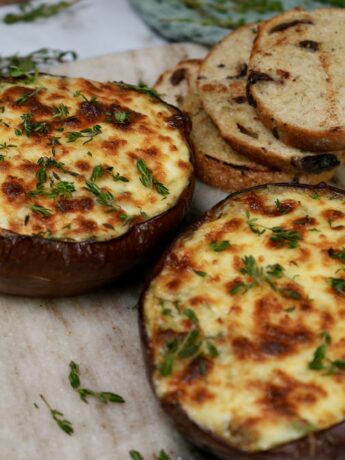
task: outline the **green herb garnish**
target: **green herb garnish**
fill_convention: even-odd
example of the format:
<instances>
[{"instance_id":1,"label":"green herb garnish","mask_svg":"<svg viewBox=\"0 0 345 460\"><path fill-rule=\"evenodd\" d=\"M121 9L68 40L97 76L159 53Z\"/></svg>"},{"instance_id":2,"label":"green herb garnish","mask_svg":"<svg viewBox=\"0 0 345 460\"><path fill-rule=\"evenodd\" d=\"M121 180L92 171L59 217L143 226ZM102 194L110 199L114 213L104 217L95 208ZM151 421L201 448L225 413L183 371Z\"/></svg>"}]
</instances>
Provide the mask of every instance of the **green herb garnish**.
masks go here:
<instances>
[{"instance_id":1,"label":"green herb garnish","mask_svg":"<svg viewBox=\"0 0 345 460\"><path fill-rule=\"evenodd\" d=\"M157 98L160 96L158 92L154 89L146 85L145 83L141 81L136 85L128 84L121 81L119 82L112 82L114 83L129 89L132 89L138 92L146 94L152 97Z\"/></svg>"},{"instance_id":2,"label":"green herb garnish","mask_svg":"<svg viewBox=\"0 0 345 460\"><path fill-rule=\"evenodd\" d=\"M29 137L34 133L47 133L47 123L45 122L33 122L32 119L32 113L29 112L29 113L21 115L21 119L23 120L22 126L23 124L23 126L21 130L17 129L15 131L16 135L20 136L24 134L28 137Z\"/></svg>"},{"instance_id":3,"label":"green herb garnish","mask_svg":"<svg viewBox=\"0 0 345 460\"><path fill-rule=\"evenodd\" d=\"M256 218L251 218L250 215L249 211L246 211L246 219L247 217L246 223L252 232L256 234L261 235L267 230L263 229L260 229L258 224L256 224L256 223L258 219Z\"/></svg>"},{"instance_id":4,"label":"green herb garnish","mask_svg":"<svg viewBox=\"0 0 345 460\"><path fill-rule=\"evenodd\" d=\"M49 217L52 215L52 211L42 206L38 205L32 205L30 208L33 213L38 214L44 217Z\"/></svg>"},{"instance_id":5,"label":"green herb garnish","mask_svg":"<svg viewBox=\"0 0 345 460\"><path fill-rule=\"evenodd\" d=\"M240 273L249 277L249 281L236 281L230 291L230 295L244 294L249 290L253 288L266 283L274 291L280 293L283 297L290 298L294 300L300 300L302 297L298 291L291 288L281 287L277 284L277 280L283 278L285 270L280 264L269 265L264 268L258 265L254 257L250 255L242 257L242 268L240 269Z\"/></svg>"},{"instance_id":6,"label":"green herb garnish","mask_svg":"<svg viewBox=\"0 0 345 460\"><path fill-rule=\"evenodd\" d=\"M289 210L282 205L281 201L278 199L276 199L274 203L278 212L281 214L286 214Z\"/></svg>"},{"instance_id":7,"label":"green herb garnish","mask_svg":"<svg viewBox=\"0 0 345 460\"><path fill-rule=\"evenodd\" d=\"M91 128L87 128L80 131L70 132L67 133L67 142L74 142L78 139L82 138L86 138L88 139L82 143L86 144L92 141L93 141L94 137L102 133L102 129L100 125L96 125Z\"/></svg>"},{"instance_id":8,"label":"green herb garnish","mask_svg":"<svg viewBox=\"0 0 345 460\"><path fill-rule=\"evenodd\" d=\"M129 453L131 458L133 459L131 460L144 460L143 456L139 452L135 450L131 450Z\"/></svg>"},{"instance_id":9,"label":"green herb garnish","mask_svg":"<svg viewBox=\"0 0 345 460\"><path fill-rule=\"evenodd\" d=\"M116 209L113 204L113 196L110 192L106 191L102 191L95 183L90 181L86 181L86 185L85 189L92 194L98 199L96 200L100 205L109 207L113 209Z\"/></svg>"},{"instance_id":10,"label":"green herb garnish","mask_svg":"<svg viewBox=\"0 0 345 460\"><path fill-rule=\"evenodd\" d=\"M55 108L55 112L53 116L53 118L65 119L66 118L69 116L69 110L67 106L62 103Z\"/></svg>"},{"instance_id":11,"label":"green herb garnish","mask_svg":"<svg viewBox=\"0 0 345 460\"><path fill-rule=\"evenodd\" d=\"M155 189L159 194L163 196L167 196L169 193L169 191L166 186L165 186L160 182L153 176L151 171L147 166L144 160L140 159L138 160L137 161L137 168L140 174L140 180L144 186L151 189L155 188Z\"/></svg>"},{"instance_id":12,"label":"green herb garnish","mask_svg":"<svg viewBox=\"0 0 345 460\"><path fill-rule=\"evenodd\" d=\"M69 420L63 418L64 414L56 409L52 409L52 408L43 395L40 395L40 397L49 410L54 420L60 428L62 430L68 435L72 435L74 431L72 424Z\"/></svg>"},{"instance_id":13,"label":"green herb garnish","mask_svg":"<svg viewBox=\"0 0 345 460\"><path fill-rule=\"evenodd\" d=\"M106 112L106 117L105 121L109 123L113 123L122 125L126 123L129 119L130 112L122 111L114 111L112 112Z\"/></svg>"},{"instance_id":14,"label":"green herb garnish","mask_svg":"<svg viewBox=\"0 0 345 460\"><path fill-rule=\"evenodd\" d=\"M75 97L82 97L82 99L86 102L93 104L97 102L97 96L91 96L91 98L89 99L79 90L78 90L73 93L74 98Z\"/></svg>"},{"instance_id":15,"label":"green herb garnish","mask_svg":"<svg viewBox=\"0 0 345 460\"><path fill-rule=\"evenodd\" d=\"M56 147L57 145L61 145L60 138L60 137L51 136L48 141L47 144L47 145L51 147L52 155L55 156L56 152L55 146Z\"/></svg>"},{"instance_id":16,"label":"green herb garnish","mask_svg":"<svg viewBox=\"0 0 345 460\"><path fill-rule=\"evenodd\" d=\"M345 294L345 280L341 278L330 278L331 286L334 291L339 294Z\"/></svg>"},{"instance_id":17,"label":"green herb garnish","mask_svg":"<svg viewBox=\"0 0 345 460\"><path fill-rule=\"evenodd\" d=\"M14 104L17 105L21 105L25 104L28 100L37 94L45 88L40 87L26 93L15 101Z\"/></svg>"},{"instance_id":18,"label":"green herb garnish","mask_svg":"<svg viewBox=\"0 0 345 460\"><path fill-rule=\"evenodd\" d=\"M230 247L230 242L227 240L219 241L214 241L210 242L209 245L208 245L210 249L216 252L220 252Z\"/></svg>"},{"instance_id":19,"label":"green herb garnish","mask_svg":"<svg viewBox=\"0 0 345 460\"><path fill-rule=\"evenodd\" d=\"M328 346L332 343L330 334L326 330L319 335L323 342L314 352L312 361L308 363L308 368L312 370L319 371L325 371L325 375L332 375L339 370L345 370L345 360L332 360L327 357Z\"/></svg>"},{"instance_id":20,"label":"green herb garnish","mask_svg":"<svg viewBox=\"0 0 345 460\"><path fill-rule=\"evenodd\" d=\"M274 233L270 238L270 241L277 243L278 247L282 247L286 246L291 249L293 248L297 248L299 245L298 241L302 239L302 235L297 231L291 230L287 230L282 227L273 227L269 229Z\"/></svg>"},{"instance_id":21,"label":"green herb garnish","mask_svg":"<svg viewBox=\"0 0 345 460\"><path fill-rule=\"evenodd\" d=\"M0 142L0 150L4 150L6 151L11 148L17 148L17 145L11 144L7 144L6 142L2 144Z\"/></svg>"},{"instance_id":22,"label":"green herb garnish","mask_svg":"<svg viewBox=\"0 0 345 460\"><path fill-rule=\"evenodd\" d=\"M197 270L193 270L195 274L196 274L201 277L205 277L207 274L206 272Z\"/></svg>"},{"instance_id":23,"label":"green herb garnish","mask_svg":"<svg viewBox=\"0 0 345 460\"><path fill-rule=\"evenodd\" d=\"M121 396L111 392L97 392L85 388L81 388L79 373L79 365L72 360L69 365L70 369L69 377L69 381L73 389L78 392L80 397L83 402L88 403L87 397L89 396L93 397L106 404L109 402L114 403L124 403L125 401Z\"/></svg>"},{"instance_id":24,"label":"green herb garnish","mask_svg":"<svg viewBox=\"0 0 345 460\"><path fill-rule=\"evenodd\" d=\"M340 250L334 250L333 248L329 248L328 251L328 255L333 259L339 260L341 263L345 264L345 247L344 247Z\"/></svg>"},{"instance_id":25,"label":"green herb garnish","mask_svg":"<svg viewBox=\"0 0 345 460\"><path fill-rule=\"evenodd\" d=\"M18 22L32 22L38 19L48 18L57 14L64 10L73 6L81 0L70 0L68 1L60 1L54 4L50 4L42 3L36 6L32 5L32 1L27 1L23 3L18 6L20 12L16 13L10 13L6 14L3 20L4 23L9 25L14 24Z\"/></svg>"}]
</instances>

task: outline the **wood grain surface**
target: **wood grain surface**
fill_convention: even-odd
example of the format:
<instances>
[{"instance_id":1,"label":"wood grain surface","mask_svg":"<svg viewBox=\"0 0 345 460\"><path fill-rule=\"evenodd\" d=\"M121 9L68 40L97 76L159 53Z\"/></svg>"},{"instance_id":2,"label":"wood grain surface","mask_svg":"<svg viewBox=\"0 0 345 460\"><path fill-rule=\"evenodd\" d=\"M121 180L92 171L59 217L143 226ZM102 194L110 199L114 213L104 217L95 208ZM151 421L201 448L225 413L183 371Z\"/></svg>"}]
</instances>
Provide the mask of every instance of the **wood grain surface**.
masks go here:
<instances>
[{"instance_id":1,"label":"wood grain surface","mask_svg":"<svg viewBox=\"0 0 345 460\"><path fill-rule=\"evenodd\" d=\"M132 274L112 288L91 295L54 300L31 299L5 296L0 296L0 386L2 396L0 400L0 460L123 460L130 459L128 452L132 449L140 451L146 460L153 460L161 448L170 454L172 460L190 460L198 458L182 440L160 409L148 384L143 365L138 332L136 304L143 280L150 268L144 268ZM178 44L108 56L67 64L50 70L57 73L73 76L83 76L100 80L123 80L135 84L141 79L151 85L161 72L183 58L202 56L206 50L196 45ZM68 382L69 363L72 359L79 364L82 386L96 390L110 391L121 394L126 400L125 404L106 404L90 399L89 404L83 403ZM224 197L224 193L198 183L191 213L191 219L200 214ZM73 424L75 433L70 437L58 428L40 397L42 393L53 408L61 411Z\"/></svg>"}]
</instances>

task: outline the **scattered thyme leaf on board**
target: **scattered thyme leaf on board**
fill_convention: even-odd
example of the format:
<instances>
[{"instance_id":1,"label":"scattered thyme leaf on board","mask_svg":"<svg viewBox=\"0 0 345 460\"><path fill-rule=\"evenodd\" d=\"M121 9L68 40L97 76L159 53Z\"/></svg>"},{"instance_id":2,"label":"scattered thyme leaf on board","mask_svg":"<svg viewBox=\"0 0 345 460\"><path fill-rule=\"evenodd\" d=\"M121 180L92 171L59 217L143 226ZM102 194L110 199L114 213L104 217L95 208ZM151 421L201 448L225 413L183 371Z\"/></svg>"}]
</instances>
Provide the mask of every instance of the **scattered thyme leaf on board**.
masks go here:
<instances>
[{"instance_id":1,"label":"scattered thyme leaf on board","mask_svg":"<svg viewBox=\"0 0 345 460\"><path fill-rule=\"evenodd\" d=\"M52 408L46 399L43 395L40 395L40 397L49 410L53 419L60 428L60 429L66 433L66 434L71 435L74 433L74 429L72 423L68 420L63 418L64 414L58 410Z\"/></svg>"},{"instance_id":2,"label":"scattered thyme leaf on board","mask_svg":"<svg viewBox=\"0 0 345 460\"><path fill-rule=\"evenodd\" d=\"M69 381L72 388L78 393L80 397L83 402L88 403L87 399L89 396L93 397L106 404L109 402L114 403L124 403L125 401L123 397L119 395L112 392L104 391L99 392L84 388L81 387L81 383L79 373L80 372L79 365L72 360L69 365L70 370L69 375Z\"/></svg>"}]
</instances>

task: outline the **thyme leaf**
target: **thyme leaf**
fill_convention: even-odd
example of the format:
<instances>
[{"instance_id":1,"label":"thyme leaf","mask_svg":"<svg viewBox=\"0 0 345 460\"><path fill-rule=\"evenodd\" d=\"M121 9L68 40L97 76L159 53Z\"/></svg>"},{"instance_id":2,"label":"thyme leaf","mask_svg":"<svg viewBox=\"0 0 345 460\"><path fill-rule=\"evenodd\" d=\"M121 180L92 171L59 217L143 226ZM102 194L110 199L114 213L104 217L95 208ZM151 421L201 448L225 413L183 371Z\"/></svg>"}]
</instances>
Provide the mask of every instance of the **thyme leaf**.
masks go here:
<instances>
[{"instance_id":1,"label":"thyme leaf","mask_svg":"<svg viewBox=\"0 0 345 460\"><path fill-rule=\"evenodd\" d=\"M339 294L345 294L345 280L341 278L330 278L331 286L334 291Z\"/></svg>"},{"instance_id":2,"label":"thyme leaf","mask_svg":"<svg viewBox=\"0 0 345 460\"><path fill-rule=\"evenodd\" d=\"M109 402L114 403L123 403L126 401L119 395L111 392L105 391L98 392L86 388L82 388L79 375L79 365L72 360L69 365L70 370L69 375L69 381L73 389L78 392L80 397L83 402L88 403L87 397L89 396L93 397L106 404Z\"/></svg>"},{"instance_id":3,"label":"thyme leaf","mask_svg":"<svg viewBox=\"0 0 345 460\"><path fill-rule=\"evenodd\" d=\"M27 1L23 3L18 6L19 12L17 13L10 13L6 14L3 20L4 23L10 25L14 24L18 22L32 22L38 19L47 18L55 15L59 13L64 10L73 6L81 0L71 0L69 1L60 1L54 4L50 4L42 3L36 6L32 5L32 1Z\"/></svg>"},{"instance_id":4,"label":"thyme leaf","mask_svg":"<svg viewBox=\"0 0 345 460\"><path fill-rule=\"evenodd\" d=\"M91 128L87 128L80 131L70 132L67 133L67 142L74 142L78 139L83 138L87 138L87 140L83 142L84 145L94 140L94 137L102 133L102 129L100 125L95 125Z\"/></svg>"},{"instance_id":5,"label":"thyme leaf","mask_svg":"<svg viewBox=\"0 0 345 460\"><path fill-rule=\"evenodd\" d=\"M64 414L61 412L57 410L52 408L46 399L43 395L40 395L40 397L49 410L53 419L60 428L60 429L66 433L66 434L71 435L74 433L74 429L72 423L68 420L63 418Z\"/></svg>"},{"instance_id":6,"label":"thyme leaf","mask_svg":"<svg viewBox=\"0 0 345 460\"><path fill-rule=\"evenodd\" d=\"M230 247L230 243L228 240L218 241L215 240L211 242L208 245L210 249L216 252L220 252L223 251L229 247Z\"/></svg>"},{"instance_id":7,"label":"thyme leaf","mask_svg":"<svg viewBox=\"0 0 345 460\"><path fill-rule=\"evenodd\" d=\"M139 171L140 175L140 180L142 184L146 187L151 189L155 188L156 192L163 196L167 196L170 193L167 187L160 182L153 176L151 171L147 166L144 160L140 159L138 160L137 161L137 170Z\"/></svg>"},{"instance_id":8,"label":"thyme leaf","mask_svg":"<svg viewBox=\"0 0 345 460\"><path fill-rule=\"evenodd\" d=\"M42 206L35 204L36 205L32 205L30 208L33 213L38 214L44 217L49 217L52 215L52 211Z\"/></svg>"},{"instance_id":9,"label":"thyme leaf","mask_svg":"<svg viewBox=\"0 0 345 460\"><path fill-rule=\"evenodd\" d=\"M125 88L132 89L138 92L143 93L155 98L159 98L160 96L158 92L154 89L146 85L144 82L140 81L138 85L128 84L121 81L119 82L112 82L114 83L121 86Z\"/></svg>"},{"instance_id":10,"label":"thyme leaf","mask_svg":"<svg viewBox=\"0 0 345 460\"><path fill-rule=\"evenodd\" d=\"M63 119L67 118L69 114L69 110L67 106L62 103L55 107L55 112L53 116L53 118L56 118Z\"/></svg>"}]
</instances>

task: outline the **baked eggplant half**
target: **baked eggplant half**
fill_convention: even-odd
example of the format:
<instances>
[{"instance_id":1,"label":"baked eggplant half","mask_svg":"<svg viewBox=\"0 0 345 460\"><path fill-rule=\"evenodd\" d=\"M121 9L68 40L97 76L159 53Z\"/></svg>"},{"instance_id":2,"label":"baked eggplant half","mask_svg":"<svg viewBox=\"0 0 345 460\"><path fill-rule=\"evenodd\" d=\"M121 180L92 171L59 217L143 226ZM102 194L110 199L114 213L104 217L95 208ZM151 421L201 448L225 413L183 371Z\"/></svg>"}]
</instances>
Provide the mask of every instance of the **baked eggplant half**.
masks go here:
<instances>
[{"instance_id":1,"label":"baked eggplant half","mask_svg":"<svg viewBox=\"0 0 345 460\"><path fill-rule=\"evenodd\" d=\"M155 393L182 433L198 446L225 460L290 460L294 459L337 460L345 458L345 192L325 185L317 186L274 184L248 189L231 195L180 236L159 262L140 302L140 325L149 375Z\"/></svg>"},{"instance_id":2,"label":"baked eggplant half","mask_svg":"<svg viewBox=\"0 0 345 460\"><path fill-rule=\"evenodd\" d=\"M144 86L135 87L121 83L106 83L47 75L18 78L1 78L0 94L0 292L32 296L63 296L83 293L107 284L154 253L174 232L187 211L192 196L194 181L188 137L188 122L178 110L160 100Z\"/></svg>"}]
</instances>

